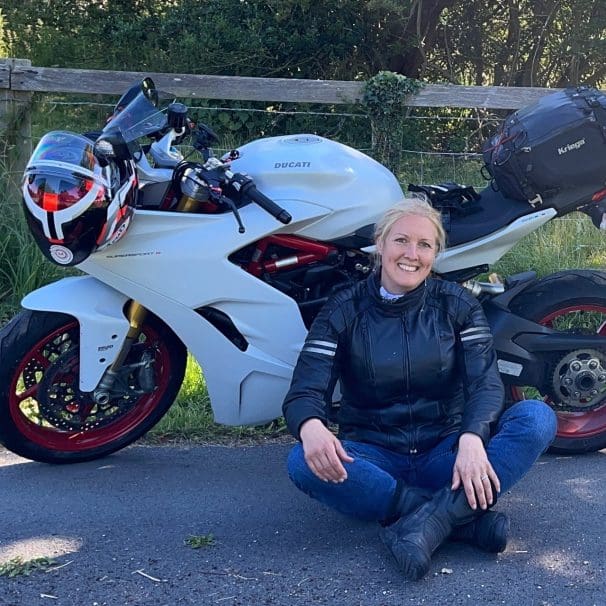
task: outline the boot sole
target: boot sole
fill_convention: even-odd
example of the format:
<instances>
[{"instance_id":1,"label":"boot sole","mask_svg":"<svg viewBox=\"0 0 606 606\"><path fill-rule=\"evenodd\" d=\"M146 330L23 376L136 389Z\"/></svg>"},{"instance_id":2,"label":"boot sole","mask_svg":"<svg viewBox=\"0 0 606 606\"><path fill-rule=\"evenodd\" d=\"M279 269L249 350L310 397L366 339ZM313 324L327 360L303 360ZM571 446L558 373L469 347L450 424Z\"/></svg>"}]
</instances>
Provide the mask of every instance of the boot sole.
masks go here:
<instances>
[{"instance_id":1,"label":"boot sole","mask_svg":"<svg viewBox=\"0 0 606 606\"><path fill-rule=\"evenodd\" d=\"M430 557L414 543L406 541L398 540L397 535L388 528L382 528L380 532L380 536L383 542L396 561L404 576L409 580L417 581L426 575L430 568Z\"/></svg>"}]
</instances>

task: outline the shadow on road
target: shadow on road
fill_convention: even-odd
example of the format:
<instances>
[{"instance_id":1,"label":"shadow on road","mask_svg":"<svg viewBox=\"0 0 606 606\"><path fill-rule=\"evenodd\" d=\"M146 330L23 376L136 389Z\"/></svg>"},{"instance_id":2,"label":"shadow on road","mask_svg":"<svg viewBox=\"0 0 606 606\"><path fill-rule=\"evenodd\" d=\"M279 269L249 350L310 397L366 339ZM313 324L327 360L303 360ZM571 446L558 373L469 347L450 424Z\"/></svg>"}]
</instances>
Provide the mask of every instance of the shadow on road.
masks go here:
<instances>
[{"instance_id":1,"label":"shadow on road","mask_svg":"<svg viewBox=\"0 0 606 606\"><path fill-rule=\"evenodd\" d=\"M603 546L606 530L604 475L606 451L575 458L544 455L522 482L501 499L497 508L511 515L512 537L505 553L491 556L464 545L447 544L435 555L431 573L417 584L404 581L379 541L376 526L345 518L301 495L287 480L284 463L288 447L281 444L242 448L210 447L177 448L135 446L100 461L60 467L29 462L0 450L0 484L3 492L0 540L0 564L20 555L25 560L40 556L53 557L61 568L24 577L0 578L0 604L10 606L45 604L167 604L273 605L312 604L383 605L402 604L510 604L546 606L606 604ZM213 546L195 550L184 543L189 536L209 534L216 538Z\"/></svg>"}]
</instances>

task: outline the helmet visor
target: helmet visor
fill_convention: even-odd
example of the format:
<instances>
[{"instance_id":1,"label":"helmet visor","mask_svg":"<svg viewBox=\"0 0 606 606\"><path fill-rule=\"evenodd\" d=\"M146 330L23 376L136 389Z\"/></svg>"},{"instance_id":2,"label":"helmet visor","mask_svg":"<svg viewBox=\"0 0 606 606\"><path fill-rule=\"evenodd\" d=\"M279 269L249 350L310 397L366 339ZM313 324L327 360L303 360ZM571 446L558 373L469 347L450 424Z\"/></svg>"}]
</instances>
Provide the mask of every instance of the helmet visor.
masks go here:
<instances>
[{"instance_id":1,"label":"helmet visor","mask_svg":"<svg viewBox=\"0 0 606 606\"><path fill-rule=\"evenodd\" d=\"M78 166L90 172L96 172L99 167L98 162L93 153L93 143L87 138L77 134L63 131L53 131L44 135L36 147L32 155L28 164L28 168L36 165L41 162L45 163L54 162Z\"/></svg>"},{"instance_id":2,"label":"helmet visor","mask_svg":"<svg viewBox=\"0 0 606 606\"><path fill-rule=\"evenodd\" d=\"M32 201L39 207L48 212L56 212L70 207L78 203L88 196L91 191L96 188L97 192L92 206L103 204L105 199L105 189L97 185L93 180L75 175L46 173L47 174L31 174L26 177L26 189Z\"/></svg>"}]
</instances>

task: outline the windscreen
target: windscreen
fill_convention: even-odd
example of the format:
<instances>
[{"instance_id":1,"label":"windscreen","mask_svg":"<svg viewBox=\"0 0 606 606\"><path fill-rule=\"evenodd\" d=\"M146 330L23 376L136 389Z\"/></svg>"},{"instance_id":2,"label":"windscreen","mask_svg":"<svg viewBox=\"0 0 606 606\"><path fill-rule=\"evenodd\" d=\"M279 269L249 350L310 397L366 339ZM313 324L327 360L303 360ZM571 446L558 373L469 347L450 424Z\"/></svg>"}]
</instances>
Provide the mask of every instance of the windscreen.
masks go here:
<instances>
[{"instance_id":1,"label":"windscreen","mask_svg":"<svg viewBox=\"0 0 606 606\"><path fill-rule=\"evenodd\" d=\"M113 133L119 133L126 144L146 135L159 131L166 125L166 116L164 112L159 110L149 98L143 89L135 95L127 105L112 116L102 131L102 136L111 135Z\"/></svg>"}]
</instances>

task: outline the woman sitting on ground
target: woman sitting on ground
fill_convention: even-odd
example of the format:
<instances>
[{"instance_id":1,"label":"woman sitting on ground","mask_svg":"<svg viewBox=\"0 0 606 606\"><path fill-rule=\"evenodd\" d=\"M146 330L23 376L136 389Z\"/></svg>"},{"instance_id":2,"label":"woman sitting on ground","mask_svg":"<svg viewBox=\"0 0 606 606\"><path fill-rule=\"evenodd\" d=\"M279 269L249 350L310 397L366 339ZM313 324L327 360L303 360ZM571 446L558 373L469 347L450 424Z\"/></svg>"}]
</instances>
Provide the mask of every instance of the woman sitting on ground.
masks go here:
<instances>
[{"instance_id":1,"label":"woman sitting on ground","mask_svg":"<svg viewBox=\"0 0 606 606\"><path fill-rule=\"evenodd\" d=\"M553 411L541 401L523 400L504 411L504 389L498 373L491 333L480 303L463 286L429 277L437 254L444 248L445 236L439 213L423 200L411 199L389 210L375 228L379 265L367 279L332 296L314 321L298 360L283 410L289 429L299 441L288 457L289 478L305 493L342 513L381 523L381 537L408 579L419 579L429 571L431 554L447 539L462 540L494 553L505 549L509 524L506 515L489 510L501 492L509 490L529 469L554 438L557 423ZM327 427L331 398L338 379L343 397L338 413L338 438Z\"/></svg>"}]
</instances>

